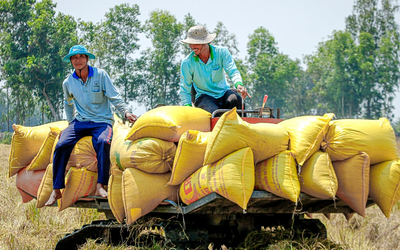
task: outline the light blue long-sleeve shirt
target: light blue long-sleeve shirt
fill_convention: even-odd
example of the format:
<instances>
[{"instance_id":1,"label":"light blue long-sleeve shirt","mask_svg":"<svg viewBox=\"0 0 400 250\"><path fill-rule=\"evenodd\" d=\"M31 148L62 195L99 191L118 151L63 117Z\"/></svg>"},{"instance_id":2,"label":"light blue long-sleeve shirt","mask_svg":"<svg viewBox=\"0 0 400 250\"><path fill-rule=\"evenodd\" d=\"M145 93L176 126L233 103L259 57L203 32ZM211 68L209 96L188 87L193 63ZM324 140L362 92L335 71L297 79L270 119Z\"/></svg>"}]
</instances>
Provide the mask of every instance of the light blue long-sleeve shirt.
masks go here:
<instances>
[{"instance_id":1,"label":"light blue long-sleeve shirt","mask_svg":"<svg viewBox=\"0 0 400 250\"><path fill-rule=\"evenodd\" d=\"M210 57L206 64L201 59L192 52L182 61L181 66L180 94L182 105L191 104L191 90L192 82L197 93L196 95L196 99L202 94L206 94L217 99L223 96L226 91L230 88L225 76L224 71L226 72L234 84L242 83L242 78L228 49L224 47L214 46L210 46Z\"/></svg>"},{"instance_id":2,"label":"light blue long-sleeve shirt","mask_svg":"<svg viewBox=\"0 0 400 250\"><path fill-rule=\"evenodd\" d=\"M128 111L127 105L122 98L116 88L112 83L110 78L104 70L89 66L89 74L85 84L77 75L75 71L66 78L63 83L64 101L64 106L68 122L70 122L75 118L79 121L84 121L101 122L113 124L113 115L110 103L112 103L117 109L117 110L123 114Z\"/></svg>"}]
</instances>

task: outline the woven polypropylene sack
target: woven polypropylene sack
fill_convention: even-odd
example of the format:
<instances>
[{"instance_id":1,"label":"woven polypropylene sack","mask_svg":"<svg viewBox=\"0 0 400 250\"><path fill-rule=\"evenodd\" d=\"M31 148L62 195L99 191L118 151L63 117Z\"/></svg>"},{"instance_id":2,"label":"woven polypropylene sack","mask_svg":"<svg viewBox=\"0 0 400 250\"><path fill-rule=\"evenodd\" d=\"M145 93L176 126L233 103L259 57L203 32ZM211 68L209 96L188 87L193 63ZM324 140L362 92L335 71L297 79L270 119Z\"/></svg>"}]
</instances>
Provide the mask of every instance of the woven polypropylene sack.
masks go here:
<instances>
[{"instance_id":1,"label":"woven polypropylene sack","mask_svg":"<svg viewBox=\"0 0 400 250\"><path fill-rule=\"evenodd\" d=\"M120 224L123 222L125 217L125 213L123 201L122 196L122 176L123 172L115 165L113 165L112 169L112 173L110 176L108 184L108 202L111 210L114 216Z\"/></svg>"},{"instance_id":2,"label":"woven polypropylene sack","mask_svg":"<svg viewBox=\"0 0 400 250\"><path fill-rule=\"evenodd\" d=\"M124 170L122 180L122 197L124 205L126 219L126 223L129 225L136 221L136 220L150 212L166 199L177 201L178 186L170 186L166 185L169 179L171 174L170 172L162 174L150 174L134 168L129 168Z\"/></svg>"},{"instance_id":3,"label":"woven polypropylene sack","mask_svg":"<svg viewBox=\"0 0 400 250\"><path fill-rule=\"evenodd\" d=\"M342 161L336 161L332 162L338 182L338 188L336 196L342 200L351 208L356 212L363 217L365 217L366 207L367 202L369 193L370 167L370 162L369 157L366 153L362 152L361 153L350 158Z\"/></svg>"},{"instance_id":4,"label":"woven polypropylene sack","mask_svg":"<svg viewBox=\"0 0 400 250\"><path fill-rule=\"evenodd\" d=\"M181 184L179 193L182 201L186 204L190 204L209 194L215 192L238 205L244 209L247 209L247 205L254 189L254 167L253 154L251 149L247 147L234 152L228 155L219 161L215 163L202 167L190 176Z\"/></svg>"},{"instance_id":5,"label":"woven polypropylene sack","mask_svg":"<svg viewBox=\"0 0 400 250\"><path fill-rule=\"evenodd\" d=\"M28 172L29 171L38 170L45 170L50 163L55 140L59 133L60 133L60 129L51 127L49 133L42 145L37 154L31 162L27 167Z\"/></svg>"},{"instance_id":6,"label":"woven polypropylene sack","mask_svg":"<svg viewBox=\"0 0 400 250\"><path fill-rule=\"evenodd\" d=\"M168 185L179 185L189 176L201 167L203 166L204 157L208 141L208 139L212 132L204 132L189 130L182 135L179 141L174 160L172 169L172 173L170 181L169 180Z\"/></svg>"},{"instance_id":7,"label":"woven polypropylene sack","mask_svg":"<svg viewBox=\"0 0 400 250\"><path fill-rule=\"evenodd\" d=\"M37 196L36 207L39 208L44 207L45 204L49 199L53 190L53 164L49 164L45 171L44 176L43 176L37 192Z\"/></svg>"},{"instance_id":8,"label":"woven polypropylene sack","mask_svg":"<svg viewBox=\"0 0 400 250\"><path fill-rule=\"evenodd\" d=\"M135 140L148 137L152 137L173 142L178 142L181 135L188 130L196 130L206 132L210 131L211 124L210 119L212 114L200 108L184 106L162 106L149 111L139 117L132 127L125 139L130 140Z\"/></svg>"},{"instance_id":9,"label":"woven polypropylene sack","mask_svg":"<svg viewBox=\"0 0 400 250\"><path fill-rule=\"evenodd\" d=\"M369 154L371 164L375 164L400 158L394 131L390 124L389 120L385 118L381 118L378 120L348 119L336 120L331 122L329 128L325 141L322 144L322 149L328 153L333 161L345 160L362 152Z\"/></svg>"},{"instance_id":10,"label":"woven polypropylene sack","mask_svg":"<svg viewBox=\"0 0 400 250\"><path fill-rule=\"evenodd\" d=\"M97 172L89 171L84 168L71 167L68 172L66 176L66 182L65 187L62 193L62 196L59 203L59 211L61 211L75 203L79 199L83 197L95 194L97 181L97 176L98 178Z\"/></svg>"},{"instance_id":11,"label":"woven polypropylene sack","mask_svg":"<svg viewBox=\"0 0 400 250\"><path fill-rule=\"evenodd\" d=\"M59 140L60 136L61 133L59 133L56 137L54 141L51 154L50 159L50 164L54 163L53 162L55 148Z\"/></svg>"},{"instance_id":12,"label":"woven polypropylene sack","mask_svg":"<svg viewBox=\"0 0 400 250\"><path fill-rule=\"evenodd\" d=\"M27 168L23 169L17 173L16 178L16 185L19 192L22 198L22 203L26 203L33 199L37 197L37 192L40 185L45 172L45 170L43 170L27 171Z\"/></svg>"},{"instance_id":13,"label":"woven polypropylene sack","mask_svg":"<svg viewBox=\"0 0 400 250\"><path fill-rule=\"evenodd\" d=\"M115 134L121 127L119 126L124 126L125 128L125 126L129 128L129 126L120 118L118 116L115 112L113 116L114 121L113 128L113 134Z\"/></svg>"},{"instance_id":14,"label":"woven polypropylene sack","mask_svg":"<svg viewBox=\"0 0 400 250\"><path fill-rule=\"evenodd\" d=\"M297 172L297 165L292 152L290 151L284 151L272 157L257 164L255 170L255 189L260 190L265 190L272 193L276 195L290 200L297 203L300 193L300 185Z\"/></svg>"},{"instance_id":15,"label":"woven polypropylene sack","mask_svg":"<svg viewBox=\"0 0 400 250\"><path fill-rule=\"evenodd\" d=\"M337 179L331 160L329 156L326 152L317 151L304 163L302 167L299 175L299 179L301 187L301 191L315 197L325 199L334 199L338 188L338 183Z\"/></svg>"},{"instance_id":16,"label":"woven polypropylene sack","mask_svg":"<svg viewBox=\"0 0 400 250\"><path fill-rule=\"evenodd\" d=\"M113 135L111 143L111 147L110 151L116 151L116 150L112 148L122 143L125 143L125 138L131 129L129 126L119 121L116 121L113 126ZM119 143L116 143L117 142Z\"/></svg>"},{"instance_id":17,"label":"woven polypropylene sack","mask_svg":"<svg viewBox=\"0 0 400 250\"><path fill-rule=\"evenodd\" d=\"M249 147L252 149L255 163L265 160L283 151L288 149L289 135L285 129L278 124L265 123L251 124L241 119L237 113L235 107L233 109L223 114L219 119L210 135L206 150L203 166L216 162L229 154L242 148Z\"/></svg>"},{"instance_id":18,"label":"woven polypropylene sack","mask_svg":"<svg viewBox=\"0 0 400 250\"><path fill-rule=\"evenodd\" d=\"M372 199L379 207L385 216L388 218L390 217L393 206L400 200L400 160L398 159L396 160L388 161L373 165L371 165L370 172L370 184L369 195Z\"/></svg>"},{"instance_id":19,"label":"woven polypropylene sack","mask_svg":"<svg viewBox=\"0 0 400 250\"><path fill-rule=\"evenodd\" d=\"M74 147L71 153L67 166L67 171L68 171L70 167L86 168L86 170L97 172L97 155L93 146L92 137L93 136L85 136L78 141Z\"/></svg>"},{"instance_id":20,"label":"woven polypropylene sack","mask_svg":"<svg viewBox=\"0 0 400 250\"><path fill-rule=\"evenodd\" d=\"M14 132L12 138L11 144L11 148L9 158L9 177L13 176L20 170L25 167L28 166L33 159L38 153L46 137L47 137L51 127L58 128L61 130L68 126L68 121L60 121L58 122L48 123L40 126L28 127L20 125L12 125Z\"/></svg>"},{"instance_id":21,"label":"woven polypropylene sack","mask_svg":"<svg viewBox=\"0 0 400 250\"><path fill-rule=\"evenodd\" d=\"M121 148L127 147L128 143L130 146L131 142L130 140L125 140L126 135L128 134L131 129L130 127L120 121L116 121L113 126L113 137L111 142L110 151L110 160L112 165L118 165L119 169L124 169L121 163L117 160L120 156L119 157L120 153L119 152Z\"/></svg>"},{"instance_id":22,"label":"woven polypropylene sack","mask_svg":"<svg viewBox=\"0 0 400 250\"><path fill-rule=\"evenodd\" d=\"M176 151L176 147L175 143L155 138L143 138L133 141L125 140L121 137L117 137L112 143L110 154L112 164L117 164L120 169L132 168L136 168L148 173L165 173L171 171L174 158Z\"/></svg>"},{"instance_id":23,"label":"woven polypropylene sack","mask_svg":"<svg viewBox=\"0 0 400 250\"><path fill-rule=\"evenodd\" d=\"M334 116L334 114L330 113L323 116L301 116L285 120L278 124L282 126L288 131L290 139L289 147L291 151L295 154L296 159L299 165L303 165L305 161L311 157L314 153L320 150L320 146L327 131L329 126L329 123Z\"/></svg>"}]
</instances>

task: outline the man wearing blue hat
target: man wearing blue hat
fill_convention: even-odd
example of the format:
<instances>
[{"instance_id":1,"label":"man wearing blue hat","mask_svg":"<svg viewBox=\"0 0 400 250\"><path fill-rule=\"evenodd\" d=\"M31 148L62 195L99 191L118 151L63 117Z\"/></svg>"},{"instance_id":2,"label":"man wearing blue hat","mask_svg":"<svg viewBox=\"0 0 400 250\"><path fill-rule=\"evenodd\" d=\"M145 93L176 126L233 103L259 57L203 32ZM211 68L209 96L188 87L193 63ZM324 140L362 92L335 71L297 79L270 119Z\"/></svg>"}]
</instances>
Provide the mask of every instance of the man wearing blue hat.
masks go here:
<instances>
[{"instance_id":1,"label":"man wearing blue hat","mask_svg":"<svg viewBox=\"0 0 400 250\"><path fill-rule=\"evenodd\" d=\"M49 199L45 205L49 206L55 203L62 195L60 190L65 187L65 171L71 153L76 143L82 138L86 136L92 136L92 142L97 156L98 172L98 176L96 193L105 198L108 194L104 187L108 184L110 165L110 147L112 135L113 114L111 108L111 104L131 122L134 123L138 118L129 111L127 105L122 98L108 75L105 71L88 65L89 59L95 59L95 56L87 51L85 47L81 45L75 45L70 49L69 54L63 58L63 62L70 62L75 71L66 78L62 84L64 95L64 106L69 125L61 134L55 148L53 160L53 191Z\"/></svg>"}]
</instances>

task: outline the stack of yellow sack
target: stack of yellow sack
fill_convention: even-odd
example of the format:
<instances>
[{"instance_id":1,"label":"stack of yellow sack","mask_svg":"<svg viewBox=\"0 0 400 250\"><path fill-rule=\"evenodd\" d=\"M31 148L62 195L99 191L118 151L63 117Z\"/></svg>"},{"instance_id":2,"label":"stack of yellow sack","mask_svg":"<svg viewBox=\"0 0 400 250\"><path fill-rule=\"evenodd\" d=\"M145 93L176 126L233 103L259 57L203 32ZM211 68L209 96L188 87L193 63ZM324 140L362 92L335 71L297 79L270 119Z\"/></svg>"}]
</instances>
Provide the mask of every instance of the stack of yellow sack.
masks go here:
<instances>
[{"instance_id":1,"label":"stack of yellow sack","mask_svg":"<svg viewBox=\"0 0 400 250\"><path fill-rule=\"evenodd\" d=\"M176 152L176 144L183 133L191 129L206 133L210 131L210 122L211 114L201 109L192 107L170 106L164 106L152 110L144 114L135 122L131 128L121 123L115 123L114 128L114 135L111 147L110 154L112 166L112 173L109 180L108 191L110 207L115 217L119 222L123 222L126 217L126 224L131 224L142 216L150 212L166 199L177 202L178 198L178 190L179 186L173 185L167 185L171 177L171 172Z\"/></svg>"},{"instance_id":2,"label":"stack of yellow sack","mask_svg":"<svg viewBox=\"0 0 400 250\"><path fill-rule=\"evenodd\" d=\"M10 154L9 155L9 177L16 175L16 185L22 197L23 203L28 202L34 198L37 198L37 192L45 171L51 160L51 156L54 143L60 131L66 128L68 124L65 120L59 122L55 122L33 127L18 125L12 125L14 132L12 138Z\"/></svg>"},{"instance_id":3,"label":"stack of yellow sack","mask_svg":"<svg viewBox=\"0 0 400 250\"><path fill-rule=\"evenodd\" d=\"M183 133L190 128L206 132L210 132L210 114L202 109L187 107L169 106L155 109L144 114L131 128L115 116L114 133L110 151L110 159L113 165L110 177L109 194L109 202L113 211L123 211L123 213L115 212L115 216L121 221L126 217L129 224L140 217L149 212L167 198L176 201L178 193L177 186L165 186L170 178L172 166L176 150L176 144ZM33 127L14 125L14 131L9 159L9 176L17 175L17 187L21 194L24 203L36 198L36 207L41 208L49 198L52 191L53 165L52 159L59 132L69 124L65 121ZM78 200L85 200L86 196L95 195L97 176L97 160L91 137L83 137L75 146L70 156L66 171L65 187L62 191L62 198L58 201L59 211L72 205Z\"/></svg>"},{"instance_id":4,"label":"stack of yellow sack","mask_svg":"<svg viewBox=\"0 0 400 250\"><path fill-rule=\"evenodd\" d=\"M22 197L23 203L28 202L34 198L37 199L36 207L43 207L52 192L52 160L55 146L58 140L59 133L68 126L68 121L60 121L33 127L27 127L19 125L13 125L14 131L11 144L11 151L9 157L9 177L16 175L16 185ZM59 204L61 210L71 205L78 199L93 193L97 179L97 164L96 155L91 142L91 137L85 137L80 140L75 147L68 162L66 179L67 187L63 192L63 196ZM80 193L75 191L80 189Z\"/></svg>"},{"instance_id":5,"label":"stack of yellow sack","mask_svg":"<svg viewBox=\"0 0 400 250\"><path fill-rule=\"evenodd\" d=\"M289 149L298 165L297 172L301 191L315 197L325 199L329 198L334 199L337 191L337 179L330 160L328 154L320 151L320 146L329 127L329 123L332 119L334 115L332 114L326 114L323 116L302 116L286 120L281 122L280 125L284 127L289 134L290 140Z\"/></svg>"},{"instance_id":6,"label":"stack of yellow sack","mask_svg":"<svg viewBox=\"0 0 400 250\"><path fill-rule=\"evenodd\" d=\"M332 120L334 114L326 114L322 116L306 116L289 119L280 123L290 134L290 150L294 153L299 169L298 173L301 186L301 191L315 197L324 198L339 198L357 213L364 217L368 197L378 204L384 214L388 217L393 206L400 198L400 191L397 187L400 182L400 168L398 164L399 154L396 142L395 134L388 120L384 117L378 120L346 119Z\"/></svg>"},{"instance_id":7,"label":"stack of yellow sack","mask_svg":"<svg viewBox=\"0 0 400 250\"><path fill-rule=\"evenodd\" d=\"M286 120L278 124L250 124L242 120L234 109L221 116L212 132L206 133L190 130L183 134L179 142L169 185L180 185L180 197L184 203L189 204L212 192L216 192L245 208L252 191L248 186L254 182L255 190L265 190L281 197L286 198L296 203L301 192L323 199L340 199L361 216L365 216L368 195L378 204L384 214L389 217L391 208L400 198L399 154L393 129L387 119L372 120L354 119L333 120L335 114L326 114L322 116L302 116ZM243 180L236 180L234 186L243 188L241 192L234 193L243 200L238 200L226 191L227 180L236 176L231 173L220 176L218 171L210 168L224 164L236 151L247 148L252 150L254 169L242 166L246 171L242 173ZM242 163L247 162L242 158ZM235 163L237 167L241 163Z\"/></svg>"},{"instance_id":8,"label":"stack of yellow sack","mask_svg":"<svg viewBox=\"0 0 400 250\"><path fill-rule=\"evenodd\" d=\"M275 124L250 124L242 120L236 113L236 109L232 109L221 116L211 133L206 134L195 131L187 131L181 138L178 145L179 150L177 151L172 172L173 174L168 184L179 184L184 180L180 188L180 195L181 199L185 204L189 204L213 192L215 192L237 204L244 209L247 209L248 202L254 189L255 181L255 164L265 160L287 149L289 136L282 126ZM191 161L190 167L187 165Z\"/></svg>"},{"instance_id":9,"label":"stack of yellow sack","mask_svg":"<svg viewBox=\"0 0 400 250\"><path fill-rule=\"evenodd\" d=\"M156 207L165 199L177 200L178 196L186 204L190 204L211 193L215 192L246 209L253 190L265 190L278 196L291 200L295 207L301 192L318 198L335 200L337 196L357 213L364 217L368 195L374 200L388 218L393 205L400 199L400 159L394 132L387 119L372 120L352 119L334 120L334 114L326 114L322 116L303 116L285 120L278 124L250 124L242 120L237 114L235 108L222 115L211 132L210 129L210 114L202 109L176 106L164 106L152 110L141 116L135 124L131 127L117 120L114 125L114 134L110 152L112 167L108 188L110 208L119 222L125 221L130 224ZM71 156L66 179L66 186L60 204L60 209L66 208L82 197L93 194L97 177L97 162L90 138L83 138L76 146ZM18 172L24 163L27 171L19 171L23 177L35 179L40 185L37 197L38 208L43 205L52 189L52 177L51 156L46 158L46 163L36 164L32 159L39 157L39 146L29 150L31 159L25 159L12 151L19 147L15 140L10 157L10 174ZM34 177L28 172L35 168L39 177ZM51 154L55 147L47 147L47 151ZM48 166L43 168L38 169L37 165ZM44 144L44 136L39 140ZM45 178L38 181L43 174Z\"/></svg>"},{"instance_id":10,"label":"stack of yellow sack","mask_svg":"<svg viewBox=\"0 0 400 250\"><path fill-rule=\"evenodd\" d=\"M296 202L300 193L300 186L297 174L297 167L293 153L288 151L289 135L285 128L279 124L271 124L267 123L251 124L240 119L235 108L222 115L210 133L201 133L197 131L187 131L180 139L173 167L171 181L167 184L172 185L180 184L180 197L184 203L189 204L212 192L215 192L246 209L249 200L254 189L266 190L274 194Z\"/></svg>"},{"instance_id":11,"label":"stack of yellow sack","mask_svg":"<svg viewBox=\"0 0 400 250\"><path fill-rule=\"evenodd\" d=\"M321 149L327 152L331 158L334 167L337 174L339 186L337 196L343 200L356 212L365 217L365 206L368 196L380 207L385 216L389 217L394 204L400 199L400 176L399 153L394 132L389 122L385 117L378 120L346 119L337 120L330 122L329 130L324 141L321 145Z\"/></svg>"}]
</instances>

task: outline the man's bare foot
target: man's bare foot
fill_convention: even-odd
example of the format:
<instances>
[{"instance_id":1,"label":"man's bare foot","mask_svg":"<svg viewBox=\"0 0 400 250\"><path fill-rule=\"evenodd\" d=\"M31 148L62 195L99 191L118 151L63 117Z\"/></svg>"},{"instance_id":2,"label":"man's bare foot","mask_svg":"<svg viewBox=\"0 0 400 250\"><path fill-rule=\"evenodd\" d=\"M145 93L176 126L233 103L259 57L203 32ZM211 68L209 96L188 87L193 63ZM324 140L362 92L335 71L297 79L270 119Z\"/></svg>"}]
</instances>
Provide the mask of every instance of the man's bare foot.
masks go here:
<instances>
[{"instance_id":1,"label":"man's bare foot","mask_svg":"<svg viewBox=\"0 0 400 250\"><path fill-rule=\"evenodd\" d=\"M106 198L108 197L108 194L104 187L104 185L100 183L97 183L96 189L96 193L100 195L101 197Z\"/></svg>"},{"instance_id":2,"label":"man's bare foot","mask_svg":"<svg viewBox=\"0 0 400 250\"><path fill-rule=\"evenodd\" d=\"M54 189L51 194L49 199L45 204L45 206L49 206L53 205L56 201L62 197L62 195L60 189Z\"/></svg>"}]
</instances>

